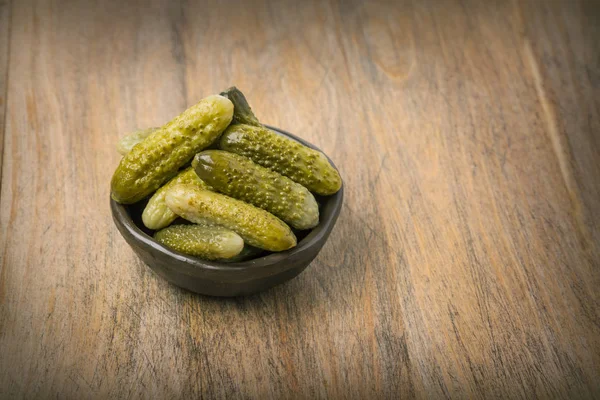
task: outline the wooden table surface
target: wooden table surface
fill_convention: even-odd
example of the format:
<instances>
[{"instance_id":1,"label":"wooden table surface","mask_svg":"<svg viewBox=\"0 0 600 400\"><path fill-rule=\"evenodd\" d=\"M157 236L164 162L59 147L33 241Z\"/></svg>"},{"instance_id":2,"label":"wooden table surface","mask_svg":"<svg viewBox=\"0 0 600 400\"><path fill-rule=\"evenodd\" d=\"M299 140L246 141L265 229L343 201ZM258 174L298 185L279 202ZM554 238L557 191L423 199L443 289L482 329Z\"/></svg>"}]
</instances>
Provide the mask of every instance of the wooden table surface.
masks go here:
<instances>
[{"instance_id":1,"label":"wooden table surface","mask_svg":"<svg viewBox=\"0 0 600 400\"><path fill-rule=\"evenodd\" d=\"M233 2L85 0L0 0L0 133L3 137L0 226L0 398L291 398L590 398L600 396L600 8L587 1L425 1L403 2L311 1ZM137 258L113 225L108 205L110 177L119 160L114 144L121 135L136 128L161 125L190 105L233 84L244 90L260 120L298 134L322 148L341 169L345 184L345 202L338 224L319 256L299 278L261 294L235 299L206 298L178 289L156 276Z\"/></svg>"}]
</instances>

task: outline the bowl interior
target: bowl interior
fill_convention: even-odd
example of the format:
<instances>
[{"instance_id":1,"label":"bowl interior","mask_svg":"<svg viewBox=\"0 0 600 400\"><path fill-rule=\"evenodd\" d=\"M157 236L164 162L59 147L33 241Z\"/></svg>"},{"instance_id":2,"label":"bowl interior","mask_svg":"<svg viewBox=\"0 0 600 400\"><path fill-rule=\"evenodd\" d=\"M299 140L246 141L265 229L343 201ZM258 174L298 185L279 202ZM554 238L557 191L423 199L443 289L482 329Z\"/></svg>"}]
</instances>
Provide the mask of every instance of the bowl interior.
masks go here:
<instances>
[{"instance_id":1,"label":"bowl interior","mask_svg":"<svg viewBox=\"0 0 600 400\"><path fill-rule=\"evenodd\" d=\"M301 257L304 252L318 252L325 242L335 223L340 212L343 198L343 186L335 195L325 197L314 195L319 205L320 217L319 225L311 230L300 231L294 230L299 243L296 247L282 252L272 253L265 251L250 260L238 262L226 262L210 261L177 252L155 241L152 236L154 232L143 225L141 215L148 199L139 202L131 205L122 205L111 199L111 208L115 222L127 241L133 246L141 246L161 255L172 257L174 262L180 261L181 268L188 271L191 276L197 268L213 270L225 270L229 272L243 269L252 268L256 273L261 268L271 268L275 265L280 265L287 259ZM295 140L307 146L320 151L317 147L289 133L274 127L266 126L271 130ZM329 160L334 167L336 166Z\"/></svg>"}]
</instances>

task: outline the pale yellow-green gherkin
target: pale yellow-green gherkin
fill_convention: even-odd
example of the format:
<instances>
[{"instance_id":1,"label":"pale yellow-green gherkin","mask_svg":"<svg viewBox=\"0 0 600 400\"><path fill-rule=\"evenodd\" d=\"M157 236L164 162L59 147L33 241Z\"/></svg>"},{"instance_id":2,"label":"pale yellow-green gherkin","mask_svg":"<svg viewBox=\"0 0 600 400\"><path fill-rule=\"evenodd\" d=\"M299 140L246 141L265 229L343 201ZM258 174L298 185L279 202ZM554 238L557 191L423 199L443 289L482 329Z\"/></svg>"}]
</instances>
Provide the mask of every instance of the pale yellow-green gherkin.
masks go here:
<instances>
[{"instance_id":1,"label":"pale yellow-green gherkin","mask_svg":"<svg viewBox=\"0 0 600 400\"><path fill-rule=\"evenodd\" d=\"M228 229L218 226L196 225L172 225L155 233L154 238L160 243L179 252L199 257L210 260L227 259L237 256L241 252L244 247L243 239L236 233Z\"/></svg>"},{"instance_id":2,"label":"pale yellow-green gherkin","mask_svg":"<svg viewBox=\"0 0 600 400\"><path fill-rule=\"evenodd\" d=\"M312 149L261 126L252 126L244 124L236 124L230 126L222 135L219 144L221 149L250 158L254 162L281 174L304 186L312 192L321 195L331 195L335 193L341 188L342 182L340 175L321 152Z\"/></svg>"},{"instance_id":3,"label":"pale yellow-green gherkin","mask_svg":"<svg viewBox=\"0 0 600 400\"><path fill-rule=\"evenodd\" d=\"M220 150L206 150L196 155L191 163L199 177L218 191L222 193L254 205L270 212L295 228L303 230L315 227L319 221L319 212L318 205L313 195L303 186L286 177L261 166L246 157Z\"/></svg>"},{"instance_id":4,"label":"pale yellow-green gherkin","mask_svg":"<svg viewBox=\"0 0 600 400\"><path fill-rule=\"evenodd\" d=\"M165 195L170 188L178 184L192 184L203 190L211 190L212 188L200 179L192 167L188 167L156 191L150 199L143 211L142 216L142 221L147 228L155 230L161 229L172 223L178 216L165 204Z\"/></svg>"},{"instance_id":5,"label":"pale yellow-green gherkin","mask_svg":"<svg viewBox=\"0 0 600 400\"><path fill-rule=\"evenodd\" d=\"M111 195L114 200L120 203L129 204L137 202L150 194L175 175L180 168L192 159L194 155L211 144L231 122L233 114L233 105L229 99L219 95L214 95L205 98L187 110L141 142L134 146L131 151L124 156L113 176L111 183Z\"/></svg>"},{"instance_id":6,"label":"pale yellow-green gherkin","mask_svg":"<svg viewBox=\"0 0 600 400\"><path fill-rule=\"evenodd\" d=\"M161 128L148 128L146 129L138 130L125 135L121 138L117 144L117 151L123 156L130 152L133 147L145 139L153 133L159 130Z\"/></svg>"},{"instance_id":7,"label":"pale yellow-green gherkin","mask_svg":"<svg viewBox=\"0 0 600 400\"><path fill-rule=\"evenodd\" d=\"M196 223L222 226L239 234L248 245L271 251L282 251L294 247L297 242L295 236L289 227L283 221L266 211L239 200L217 193L200 189L193 185L178 184L167 191L165 200L168 207L176 214L189 221Z\"/></svg>"}]
</instances>

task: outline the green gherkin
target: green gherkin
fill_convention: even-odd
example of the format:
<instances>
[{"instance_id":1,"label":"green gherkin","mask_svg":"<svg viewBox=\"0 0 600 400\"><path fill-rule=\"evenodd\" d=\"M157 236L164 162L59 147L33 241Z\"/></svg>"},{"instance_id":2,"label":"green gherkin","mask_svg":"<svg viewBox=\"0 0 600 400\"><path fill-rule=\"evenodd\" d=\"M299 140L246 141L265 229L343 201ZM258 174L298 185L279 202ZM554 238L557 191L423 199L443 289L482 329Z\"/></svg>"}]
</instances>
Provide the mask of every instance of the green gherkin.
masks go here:
<instances>
[{"instance_id":1,"label":"green gherkin","mask_svg":"<svg viewBox=\"0 0 600 400\"><path fill-rule=\"evenodd\" d=\"M192 161L192 165L198 176L220 192L227 195L254 205L270 212L295 228L301 230L313 228L319 223L319 212L318 205L313 195L303 186L286 177L261 166L242 156L220 150L208 150L197 154Z\"/></svg>"},{"instance_id":2,"label":"green gherkin","mask_svg":"<svg viewBox=\"0 0 600 400\"><path fill-rule=\"evenodd\" d=\"M256 258L262 254L264 250L254 247L248 245L244 245L244 247L241 252L237 255L231 258L225 259L221 259L220 261L229 263L240 262Z\"/></svg>"},{"instance_id":3,"label":"green gherkin","mask_svg":"<svg viewBox=\"0 0 600 400\"><path fill-rule=\"evenodd\" d=\"M246 124L256 126L262 126L259 121L254 114L245 97L243 93L234 86L221 93L222 96L226 97L231 100L234 105L234 112L232 122L232 124Z\"/></svg>"},{"instance_id":4,"label":"green gherkin","mask_svg":"<svg viewBox=\"0 0 600 400\"><path fill-rule=\"evenodd\" d=\"M248 245L271 251L282 251L294 247L297 242L295 236L289 227L283 221L266 211L236 199L220 194L200 189L196 186L180 184L173 187L168 191L165 199L168 207L178 215L187 220L196 223L222 226L239 234Z\"/></svg>"},{"instance_id":5,"label":"green gherkin","mask_svg":"<svg viewBox=\"0 0 600 400\"><path fill-rule=\"evenodd\" d=\"M165 182L174 176L180 168L184 165L198 152L210 145L223 131L230 124L233 114L233 105L230 100L222 96L214 95L205 98L184 112L134 147L128 154L124 156L113 176L111 183L111 195L114 200L120 203L127 204L135 203L155 191Z\"/></svg>"},{"instance_id":6,"label":"green gherkin","mask_svg":"<svg viewBox=\"0 0 600 400\"><path fill-rule=\"evenodd\" d=\"M122 137L117 144L117 151L123 156L130 152L133 147L145 139L153 133L161 128L148 128L146 129L138 130L130 133Z\"/></svg>"},{"instance_id":7,"label":"green gherkin","mask_svg":"<svg viewBox=\"0 0 600 400\"><path fill-rule=\"evenodd\" d=\"M229 126L221 137L219 145L221 149L250 158L254 162L281 174L306 187L312 192L321 195L331 195L337 192L341 187L342 181L338 172L329 162L324 154L274 132L264 127L241 124Z\"/></svg>"},{"instance_id":8,"label":"green gherkin","mask_svg":"<svg viewBox=\"0 0 600 400\"><path fill-rule=\"evenodd\" d=\"M225 228L217 226L195 225L174 225L163 229L155 233L154 237L158 242L179 252L199 257L210 260L227 259L237 256L245 246L242 238L234 232Z\"/></svg>"},{"instance_id":9,"label":"green gherkin","mask_svg":"<svg viewBox=\"0 0 600 400\"><path fill-rule=\"evenodd\" d=\"M155 192L147 204L142 214L142 221L147 228L155 230L161 229L171 224L178 216L165 204L165 195L170 188L178 184L192 184L203 190L211 190L210 186L200 179L192 167L188 167Z\"/></svg>"}]
</instances>

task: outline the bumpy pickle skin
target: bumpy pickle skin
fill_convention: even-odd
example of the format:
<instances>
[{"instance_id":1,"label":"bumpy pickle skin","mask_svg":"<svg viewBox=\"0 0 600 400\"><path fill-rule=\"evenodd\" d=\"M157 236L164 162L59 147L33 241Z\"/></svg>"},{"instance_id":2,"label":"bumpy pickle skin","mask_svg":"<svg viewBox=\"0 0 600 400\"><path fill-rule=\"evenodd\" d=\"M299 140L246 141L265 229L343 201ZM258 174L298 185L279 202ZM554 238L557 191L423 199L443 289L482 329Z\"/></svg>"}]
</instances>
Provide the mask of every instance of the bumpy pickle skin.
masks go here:
<instances>
[{"instance_id":1,"label":"bumpy pickle skin","mask_svg":"<svg viewBox=\"0 0 600 400\"><path fill-rule=\"evenodd\" d=\"M148 196L176 174L179 168L186 164L195 154L208 146L215 141L232 120L233 112L233 105L229 99L219 95L214 95L205 98L162 127L156 132L132 148L130 152L124 156L114 174L111 183L111 195L114 200L123 204L132 204Z\"/></svg>"},{"instance_id":2,"label":"bumpy pickle skin","mask_svg":"<svg viewBox=\"0 0 600 400\"><path fill-rule=\"evenodd\" d=\"M209 260L213 260L230 259L240 254L244 247L243 239L239 235L232 231L222 227L201 225L174 225L163 229L155 233L154 238L160 243L176 251Z\"/></svg>"},{"instance_id":3,"label":"bumpy pickle skin","mask_svg":"<svg viewBox=\"0 0 600 400\"><path fill-rule=\"evenodd\" d=\"M222 96L226 97L231 100L234 105L234 112L233 117L232 124L246 124L254 126L262 126L259 121L254 114L246 99L244 95L240 90L233 86L221 93Z\"/></svg>"},{"instance_id":4,"label":"bumpy pickle skin","mask_svg":"<svg viewBox=\"0 0 600 400\"><path fill-rule=\"evenodd\" d=\"M147 228L155 230L161 229L171 224L178 216L165 204L165 195L170 188L178 184L192 184L203 190L212 190L212 188L200 179L192 167L188 167L156 191L150 199L145 208L142 214L142 221Z\"/></svg>"},{"instance_id":5,"label":"bumpy pickle skin","mask_svg":"<svg viewBox=\"0 0 600 400\"><path fill-rule=\"evenodd\" d=\"M224 150L244 156L269 169L287 177L304 186L312 192L321 195L331 195L337 192L341 187L342 181L338 172L329 162L325 155L320 152L307 147L293 140L280 135L264 127L237 124L229 127L222 135L218 146Z\"/></svg>"},{"instance_id":6,"label":"bumpy pickle skin","mask_svg":"<svg viewBox=\"0 0 600 400\"><path fill-rule=\"evenodd\" d=\"M224 194L246 202L261 208L275 215L296 229L303 230L315 227L319 222L319 212L318 205L313 195L303 186L280 174L263 167L240 155L220 150L206 150L197 154L192 161L192 166L199 177L220 192Z\"/></svg>"},{"instance_id":7,"label":"bumpy pickle skin","mask_svg":"<svg viewBox=\"0 0 600 400\"><path fill-rule=\"evenodd\" d=\"M239 200L217 193L200 189L192 185L179 184L168 190L165 200L168 207L176 214L189 221L199 224L205 224L225 227L239 234L248 245L275 252L286 250L293 247L297 244L296 237L288 226L278 218L264 210Z\"/></svg>"},{"instance_id":8,"label":"bumpy pickle skin","mask_svg":"<svg viewBox=\"0 0 600 400\"><path fill-rule=\"evenodd\" d=\"M122 137L117 144L117 151L123 156L130 152L133 147L145 139L153 133L159 130L161 128L148 128L146 129L138 130L130 133Z\"/></svg>"}]
</instances>

